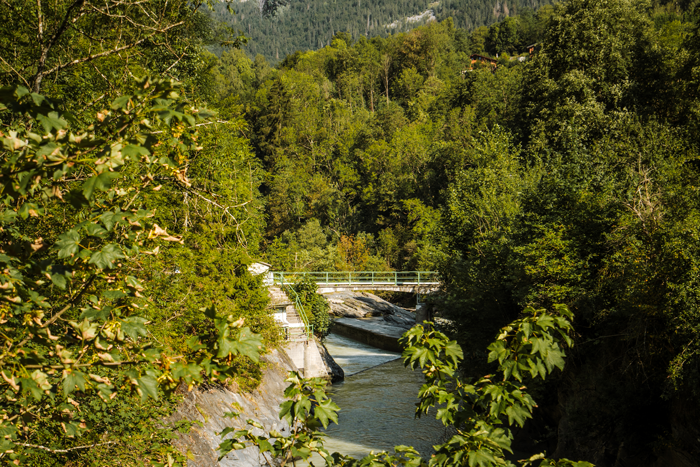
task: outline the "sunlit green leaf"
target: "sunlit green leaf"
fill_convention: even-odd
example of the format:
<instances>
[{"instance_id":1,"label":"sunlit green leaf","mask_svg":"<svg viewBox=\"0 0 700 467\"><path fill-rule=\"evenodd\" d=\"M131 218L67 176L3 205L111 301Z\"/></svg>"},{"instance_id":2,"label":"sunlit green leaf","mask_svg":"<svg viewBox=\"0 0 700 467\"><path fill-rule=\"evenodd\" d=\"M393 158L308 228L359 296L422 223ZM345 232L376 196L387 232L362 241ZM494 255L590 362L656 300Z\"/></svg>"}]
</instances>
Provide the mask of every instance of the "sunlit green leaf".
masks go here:
<instances>
[{"instance_id":1,"label":"sunlit green leaf","mask_svg":"<svg viewBox=\"0 0 700 467\"><path fill-rule=\"evenodd\" d=\"M100 250L93 252L88 263L94 264L101 269L110 269L114 267L114 262L117 260L125 257L118 245L114 244L108 244Z\"/></svg>"}]
</instances>

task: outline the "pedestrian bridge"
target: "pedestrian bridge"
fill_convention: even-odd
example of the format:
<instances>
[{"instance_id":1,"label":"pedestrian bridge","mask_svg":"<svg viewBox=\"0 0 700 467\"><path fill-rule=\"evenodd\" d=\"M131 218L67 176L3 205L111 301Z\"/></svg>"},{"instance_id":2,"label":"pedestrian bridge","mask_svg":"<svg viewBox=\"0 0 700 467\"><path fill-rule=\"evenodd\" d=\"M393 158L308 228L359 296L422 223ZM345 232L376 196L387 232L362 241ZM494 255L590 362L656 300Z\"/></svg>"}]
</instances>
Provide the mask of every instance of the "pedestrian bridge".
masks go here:
<instances>
[{"instance_id":1,"label":"pedestrian bridge","mask_svg":"<svg viewBox=\"0 0 700 467\"><path fill-rule=\"evenodd\" d=\"M393 271L389 272L383 271L305 272L293 272L271 271L271 285L279 286L296 283L306 276L316 283L321 294L347 290L378 290L408 292L424 294L438 290L439 284L437 271Z\"/></svg>"},{"instance_id":2,"label":"pedestrian bridge","mask_svg":"<svg viewBox=\"0 0 700 467\"><path fill-rule=\"evenodd\" d=\"M364 290L380 291L381 290L417 293L416 313L422 308L421 296L439 290L438 273L431 271L412 271L390 272L383 271L299 272L269 271L267 263L262 265L266 268L253 268L253 272L265 273L264 283L270 289L271 307L278 310L274 313L274 318L281 326L285 340L294 341L308 341L313 334L313 326L310 322L298 295L293 288L285 286L297 283L307 276L317 284L317 293L324 294L341 291Z\"/></svg>"}]
</instances>

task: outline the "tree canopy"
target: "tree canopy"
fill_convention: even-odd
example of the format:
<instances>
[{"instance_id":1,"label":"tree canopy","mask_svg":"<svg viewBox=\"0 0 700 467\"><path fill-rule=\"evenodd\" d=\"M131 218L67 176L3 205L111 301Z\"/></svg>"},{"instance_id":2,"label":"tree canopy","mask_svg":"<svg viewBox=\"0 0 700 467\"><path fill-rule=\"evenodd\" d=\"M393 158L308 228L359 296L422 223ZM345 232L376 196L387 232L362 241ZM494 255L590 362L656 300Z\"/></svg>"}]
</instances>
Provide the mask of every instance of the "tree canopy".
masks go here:
<instances>
[{"instance_id":1,"label":"tree canopy","mask_svg":"<svg viewBox=\"0 0 700 467\"><path fill-rule=\"evenodd\" d=\"M409 362L417 362L429 378L420 400L429 405L446 390L460 402L440 415L467 437L451 440L432 462L453 465L505 465L508 449L534 456L523 465L578 459L602 466L659 464L671 458L699 459L697 394L700 359L698 155L700 32L694 5L623 0L572 0L531 10L523 4L442 2L377 2L370 4L243 2L224 25L220 2L108 0L0 1L5 19L0 36L0 171L0 289L2 458L14 463L91 465L108 456L126 465L187 462L169 443L173 428L158 422L177 405L177 385L224 384L253 388L261 378L260 354L281 342L261 279L247 272L252 260L267 260L276 270L438 270L442 289L429 300L441 329L411 331ZM296 285L322 335L328 330L327 304L308 282ZM555 334L566 343L570 365L562 368L558 350L538 363L533 355L546 351ZM518 409L490 412L483 390L520 404ZM496 384L479 378L497 373L529 390ZM305 381L293 378L295 403L309 397ZM409 454L371 462L422 463ZM444 388L426 361L451 378ZM434 13L412 23L402 19L428 10ZM313 413L294 413L315 426ZM252 38L247 49L235 28ZM470 444L478 434L489 449ZM331 420L331 401L319 396ZM548 327L555 318L565 334ZM261 443L251 432L238 437ZM513 364L515 355L532 363ZM312 429L303 442L315 442Z\"/></svg>"}]
</instances>

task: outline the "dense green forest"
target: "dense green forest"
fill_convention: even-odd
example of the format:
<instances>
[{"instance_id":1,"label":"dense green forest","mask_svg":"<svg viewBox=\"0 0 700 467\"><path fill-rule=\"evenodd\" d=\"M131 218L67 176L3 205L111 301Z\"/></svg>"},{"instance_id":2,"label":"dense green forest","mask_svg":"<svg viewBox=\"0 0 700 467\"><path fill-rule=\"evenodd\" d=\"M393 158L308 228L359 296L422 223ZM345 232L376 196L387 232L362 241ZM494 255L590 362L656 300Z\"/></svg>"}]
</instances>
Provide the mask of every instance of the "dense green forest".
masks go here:
<instances>
[{"instance_id":1,"label":"dense green forest","mask_svg":"<svg viewBox=\"0 0 700 467\"><path fill-rule=\"evenodd\" d=\"M534 11L540 7L553 3L548 0L516 0L511 2L496 0L443 0L432 2L428 0L342 0L324 1L320 0L292 1L278 9L274 15L266 16L261 13L265 0L239 2L229 5L219 4L212 14L214 20L244 34L248 39L245 50L251 59L260 53L269 63L276 64L286 56L298 51L314 50L330 45L337 32L345 32L354 40L364 37L383 37L408 31L433 20L442 21L451 17L455 27L469 31L492 24L514 15L520 15L522 23L531 28ZM536 41L536 33L529 29L518 44L519 49ZM211 48L219 55L224 51L221 46L215 45ZM232 8L237 14L232 16L228 13Z\"/></svg>"},{"instance_id":2,"label":"dense green forest","mask_svg":"<svg viewBox=\"0 0 700 467\"><path fill-rule=\"evenodd\" d=\"M455 27L455 21L432 22L408 32L367 39L340 32L324 49L288 54L275 71L265 71L261 57L251 61L241 50L223 53L217 74L237 77L238 89L222 88L221 98L235 95L249 125L251 141L266 173L266 257L276 268L316 270L438 269L446 291L433 306L454 323L453 334L465 350L465 368L479 375L489 371L483 351L499 328L517 317L525 306L548 308L562 302L576 313L577 343L569 370L539 387L542 410L515 440L538 440L540 447L559 456L588 460L598 465L651 465L657 457L663 465L678 452L692 460L698 458L696 389L698 385L698 249L697 31L693 9L626 1L604 2L578 0L469 31ZM469 61L470 52L501 53L497 70ZM514 60L519 44L531 41L542 45L530 60ZM518 42L523 30L536 34Z\"/></svg>"},{"instance_id":3,"label":"dense green forest","mask_svg":"<svg viewBox=\"0 0 700 467\"><path fill-rule=\"evenodd\" d=\"M17 465L170 465L188 461L171 446L172 430L159 422L178 403L177 386L232 384L251 389L261 378L260 354L279 343L260 278L251 276L246 265L261 258L280 270L438 270L443 287L430 304L446 324L441 333L416 327L407 337L409 364L423 367L429 384L420 406L452 401L443 418L458 431L432 460L374 459L383 465L510 465L504 451L549 455L522 465L572 465L565 457L605 465L696 465L700 455L700 342L700 217L698 135L700 123L700 11L694 4L613 0L568 0L556 5L457 2L291 3L232 3L236 14L225 19L219 2L172 0L66 0L32 3L10 0L0 3L5 18L0 35L0 133L2 140L0 230L1 433L0 462ZM431 8L437 21L381 28ZM295 401L309 401L311 383L296 380ZM469 59L474 52L498 57L497 66ZM252 38L243 48L225 22ZM319 423L302 421L311 440ZM322 302L313 311L328 326ZM533 55L523 49L538 42Z\"/></svg>"}]
</instances>

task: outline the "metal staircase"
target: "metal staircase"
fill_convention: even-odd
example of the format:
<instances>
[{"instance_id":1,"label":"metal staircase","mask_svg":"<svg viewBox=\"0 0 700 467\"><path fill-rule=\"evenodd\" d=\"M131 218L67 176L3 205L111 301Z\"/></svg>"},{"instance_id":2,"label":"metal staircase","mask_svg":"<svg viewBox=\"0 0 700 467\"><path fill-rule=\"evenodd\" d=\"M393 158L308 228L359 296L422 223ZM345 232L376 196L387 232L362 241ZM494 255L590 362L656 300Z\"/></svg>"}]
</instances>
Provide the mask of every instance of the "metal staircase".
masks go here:
<instances>
[{"instance_id":1,"label":"metal staircase","mask_svg":"<svg viewBox=\"0 0 700 467\"><path fill-rule=\"evenodd\" d=\"M310 339L313 333L313 326L310 324L304 309L296 292L290 287L282 282L279 287L274 286L269 288L269 292L271 300L270 308L275 309L274 316L275 321L280 325L285 340L292 341L306 341Z\"/></svg>"}]
</instances>

